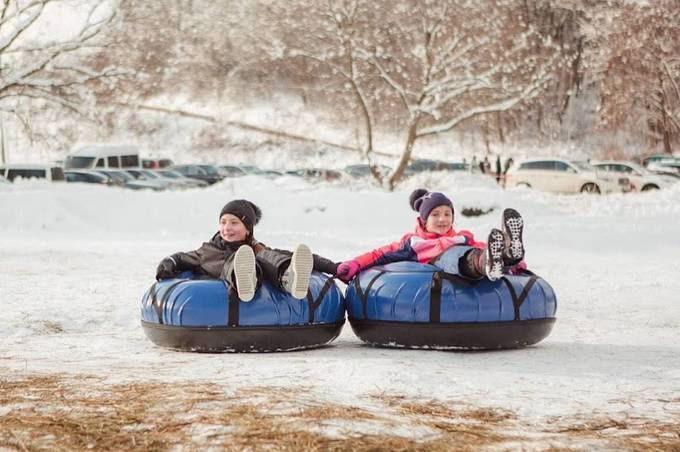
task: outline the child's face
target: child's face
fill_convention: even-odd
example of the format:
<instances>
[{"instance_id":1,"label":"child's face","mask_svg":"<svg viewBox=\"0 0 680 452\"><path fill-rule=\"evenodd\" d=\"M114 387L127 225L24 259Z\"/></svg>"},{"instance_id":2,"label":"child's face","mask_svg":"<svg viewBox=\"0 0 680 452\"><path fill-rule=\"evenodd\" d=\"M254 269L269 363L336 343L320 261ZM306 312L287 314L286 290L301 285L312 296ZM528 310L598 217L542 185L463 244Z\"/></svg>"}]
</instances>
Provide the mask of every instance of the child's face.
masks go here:
<instances>
[{"instance_id":1,"label":"child's face","mask_svg":"<svg viewBox=\"0 0 680 452\"><path fill-rule=\"evenodd\" d=\"M223 240L230 242L245 241L248 235L248 230L242 221L237 217L231 214L226 213L219 219L219 232Z\"/></svg>"},{"instance_id":2,"label":"child's face","mask_svg":"<svg viewBox=\"0 0 680 452\"><path fill-rule=\"evenodd\" d=\"M431 211L427 219L425 227L428 232L443 234L447 233L452 226L453 222L453 210L448 206L439 206Z\"/></svg>"}]
</instances>

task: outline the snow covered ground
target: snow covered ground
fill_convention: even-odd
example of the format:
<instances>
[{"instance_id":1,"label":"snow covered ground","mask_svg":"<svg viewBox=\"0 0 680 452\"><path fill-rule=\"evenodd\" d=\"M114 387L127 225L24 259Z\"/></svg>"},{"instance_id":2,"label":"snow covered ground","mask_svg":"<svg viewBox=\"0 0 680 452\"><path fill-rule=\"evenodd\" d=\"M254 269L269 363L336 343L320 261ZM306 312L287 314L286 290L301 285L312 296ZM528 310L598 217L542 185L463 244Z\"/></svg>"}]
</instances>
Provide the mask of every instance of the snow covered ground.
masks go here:
<instances>
[{"instance_id":1,"label":"snow covered ground","mask_svg":"<svg viewBox=\"0 0 680 452\"><path fill-rule=\"evenodd\" d=\"M263 179L252 177L228 180L209 189L174 192L148 193L85 185L26 182L0 187L0 378L8 379L37 374L95 375L112 384L138 381L220 383L226 392L256 385L305 389L308 398L363 407L375 407L374 394L404 396L414 400L447 402L462 401L471 405L512 411L525 425L546 425L560 418L638 418L677 423L680 416L680 184L669 190L640 194L600 196L560 196L527 190L500 191L493 182L466 174L422 176L391 194L364 184L314 185L295 178ZM346 325L338 341L323 349L280 354L191 354L160 349L147 340L139 324L139 301L152 282L159 259L174 252L194 249L215 232L218 212L225 201L244 196L260 206L265 214L255 233L262 242L286 249L302 241L318 253L339 261L396 239L413 227L415 213L408 208L408 193L420 185L447 192L459 212L465 207L496 208L490 214L469 218L456 214L456 225L484 238L491 227L498 226L501 209L512 205L523 213L527 224L525 234L528 266L552 284L558 296L557 323L551 335L539 345L521 350L473 353L379 349L363 345Z\"/></svg>"}]
</instances>

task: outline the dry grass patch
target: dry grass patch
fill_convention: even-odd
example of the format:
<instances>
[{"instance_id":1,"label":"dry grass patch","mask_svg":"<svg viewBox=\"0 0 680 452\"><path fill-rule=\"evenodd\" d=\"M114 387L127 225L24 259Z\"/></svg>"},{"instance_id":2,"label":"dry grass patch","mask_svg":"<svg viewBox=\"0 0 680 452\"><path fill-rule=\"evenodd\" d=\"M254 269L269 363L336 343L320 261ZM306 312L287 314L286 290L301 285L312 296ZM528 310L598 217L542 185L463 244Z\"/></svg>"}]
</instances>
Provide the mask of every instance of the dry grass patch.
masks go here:
<instances>
[{"instance_id":1,"label":"dry grass patch","mask_svg":"<svg viewBox=\"0 0 680 452\"><path fill-rule=\"evenodd\" d=\"M425 401L414 401L403 396L374 396L375 400L380 400L388 406L396 408L401 412L408 415L421 415L451 419L461 419L486 423L498 424L515 418L514 414L506 410L472 407L466 404L459 402L451 402L447 404L435 400Z\"/></svg>"},{"instance_id":2,"label":"dry grass patch","mask_svg":"<svg viewBox=\"0 0 680 452\"><path fill-rule=\"evenodd\" d=\"M584 420L560 419L551 421L558 425L550 431L574 438L579 438L587 440L606 440L610 446L624 450L644 450L675 451L680 452L680 419L670 422L656 421L635 417L629 417L621 419L603 417Z\"/></svg>"},{"instance_id":3,"label":"dry grass patch","mask_svg":"<svg viewBox=\"0 0 680 452\"><path fill-rule=\"evenodd\" d=\"M105 384L99 378L50 375L18 378L0 378L0 447L18 450L165 450L179 447L190 450L211 447L228 450L247 449L333 451L354 450L439 451L450 450L453 444L460 449L470 449L496 441L496 437L481 435L471 438L462 438L441 429L442 435L426 441L385 433L368 433L342 428L343 424L369 421L378 425L377 432L388 431L396 423L393 418L358 407L314 401L304 395L304 390L272 387L255 387L233 393L211 383L159 383Z\"/></svg>"},{"instance_id":4,"label":"dry grass patch","mask_svg":"<svg viewBox=\"0 0 680 452\"><path fill-rule=\"evenodd\" d=\"M68 381L56 375L32 377L14 381L0 380L0 403L8 412L0 417L0 445L21 450L33 450L56 449L81 450L91 448L108 450L133 449L160 449L171 445L179 437L187 422L153 412L157 407L152 400L153 394L161 390L160 385L122 385L97 387L100 381L92 377Z\"/></svg>"},{"instance_id":5,"label":"dry grass patch","mask_svg":"<svg viewBox=\"0 0 680 452\"><path fill-rule=\"evenodd\" d=\"M295 414L297 418L304 419L310 419L318 422L329 421L335 419L341 419L357 421L358 420L374 420L379 419L375 414L361 408L350 406L344 406L324 404L325 405L314 405L305 407Z\"/></svg>"},{"instance_id":6,"label":"dry grass patch","mask_svg":"<svg viewBox=\"0 0 680 452\"><path fill-rule=\"evenodd\" d=\"M546 424L527 426L513 413L503 410L476 407L463 402L419 401L400 396L374 396L365 408L316 400L306 388L256 387L232 391L216 384L199 382L107 384L100 378L56 375L18 377L0 377L0 448L25 451L44 450L201 450L208 448L224 450L397 451L424 451L477 450L486 448L567 450L571 447L670 450L680 451L680 422L661 423L643 419L554 419Z\"/></svg>"},{"instance_id":7,"label":"dry grass patch","mask_svg":"<svg viewBox=\"0 0 680 452\"><path fill-rule=\"evenodd\" d=\"M444 403L436 400L422 401L417 401L401 396L375 395L373 398L394 409L399 413L410 417L413 423L428 427L442 434L443 438L456 439L456 447L469 447L473 448L481 444L490 445L496 443L502 443L519 440L516 436L508 432L514 429L512 421L516 418L513 414L505 410L482 408L470 406L461 402L454 402Z\"/></svg>"}]
</instances>

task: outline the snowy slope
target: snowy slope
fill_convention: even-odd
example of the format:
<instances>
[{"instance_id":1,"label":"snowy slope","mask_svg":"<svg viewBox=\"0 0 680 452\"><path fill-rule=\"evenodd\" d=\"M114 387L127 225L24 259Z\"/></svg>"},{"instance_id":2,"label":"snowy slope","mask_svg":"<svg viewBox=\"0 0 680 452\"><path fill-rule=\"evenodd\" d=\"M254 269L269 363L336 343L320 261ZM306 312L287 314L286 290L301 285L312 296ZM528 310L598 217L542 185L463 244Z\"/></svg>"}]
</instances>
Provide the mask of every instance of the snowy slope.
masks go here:
<instances>
[{"instance_id":1,"label":"snowy slope","mask_svg":"<svg viewBox=\"0 0 680 452\"><path fill-rule=\"evenodd\" d=\"M679 262L680 187L654 193L601 196L559 196L526 190L502 191L488 180L466 174L451 176L434 175L410 182L393 194L360 184L350 189L343 185L313 185L295 178L265 180L253 177L229 180L208 189L177 192L147 193L100 187L30 182L0 187L0 307L0 361L5 373L24 374L39 372L100 375L111 381L218 381L231 389L254 384L305 387L319 398L370 405L369 394L403 394L428 400L461 400L480 405L514 410L531 422L544 422L552 416L592 412L612 415L626 411L654 419L680 417L680 301ZM173 352L157 348L146 339L139 324L139 299L153 281L156 263L169 253L196 248L216 231L218 209L231 198L246 197L261 206L265 216L255 232L262 242L284 248L304 241L316 252L339 261L396 239L412 228L415 216L406 203L410 190L426 183L451 195L458 212L464 207L496 208L491 214L473 218L456 215L457 228L471 229L480 239L499 222L501 208L512 205L525 215L527 257L530 267L553 285L558 296L558 320L551 337L534 347L515 351L468 353L376 349L362 345L347 325L334 345L323 349L285 354L238 355L230 354L205 355Z\"/></svg>"}]
</instances>

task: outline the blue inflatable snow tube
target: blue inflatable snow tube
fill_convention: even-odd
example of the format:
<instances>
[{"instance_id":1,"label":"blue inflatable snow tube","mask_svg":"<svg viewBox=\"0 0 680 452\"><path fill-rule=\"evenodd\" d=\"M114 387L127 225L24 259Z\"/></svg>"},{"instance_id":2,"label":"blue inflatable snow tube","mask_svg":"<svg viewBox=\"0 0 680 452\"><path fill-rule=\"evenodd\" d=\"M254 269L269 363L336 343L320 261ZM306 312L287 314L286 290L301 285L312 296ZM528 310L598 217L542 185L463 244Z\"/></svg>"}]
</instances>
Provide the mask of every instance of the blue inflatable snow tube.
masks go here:
<instances>
[{"instance_id":1,"label":"blue inflatable snow tube","mask_svg":"<svg viewBox=\"0 0 680 452\"><path fill-rule=\"evenodd\" d=\"M343 295L332 279L321 273L312 273L307 299L298 300L264 282L256 293L255 298L249 302L240 301L234 291L230 291L223 280L192 279L192 272L184 272L177 278L154 283L141 299L141 322L146 335L154 344L175 349L202 352L288 351L323 346L339 336L344 320L345 304Z\"/></svg>"},{"instance_id":2,"label":"blue inflatable snow tube","mask_svg":"<svg viewBox=\"0 0 680 452\"><path fill-rule=\"evenodd\" d=\"M391 347L449 349L494 349L515 348L535 344L548 336L554 324L557 305L555 293L546 281L530 272L523 275L506 275L496 281L483 280L473 281L447 273L432 265L409 262L399 262L365 270L350 283L346 292L346 298L349 321L355 333L364 341L373 345Z\"/></svg>"}]
</instances>

